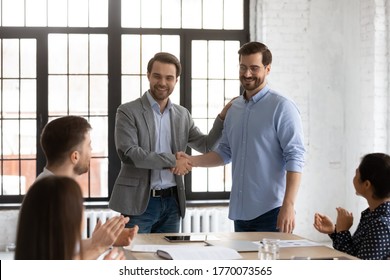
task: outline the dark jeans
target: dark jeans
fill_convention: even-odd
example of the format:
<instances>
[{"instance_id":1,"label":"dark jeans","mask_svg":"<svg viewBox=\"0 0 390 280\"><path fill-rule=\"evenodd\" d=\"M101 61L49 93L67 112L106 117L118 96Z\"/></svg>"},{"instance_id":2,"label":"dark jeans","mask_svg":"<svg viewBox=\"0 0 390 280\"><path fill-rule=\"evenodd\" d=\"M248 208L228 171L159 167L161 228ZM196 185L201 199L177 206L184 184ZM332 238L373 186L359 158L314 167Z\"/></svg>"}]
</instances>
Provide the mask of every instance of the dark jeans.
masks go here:
<instances>
[{"instance_id":1,"label":"dark jeans","mask_svg":"<svg viewBox=\"0 0 390 280\"><path fill-rule=\"evenodd\" d=\"M257 218L250 220L235 220L234 222L235 232L276 232L280 231L276 228L277 222L277 218L279 213L280 207L279 207L265 213L262 215L257 217Z\"/></svg>"},{"instance_id":2,"label":"dark jeans","mask_svg":"<svg viewBox=\"0 0 390 280\"><path fill-rule=\"evenodd\" d=\"M175 233L179 232L180 226L180 212L177 200L174 195L169 197L150 197L150 200L146 210L142 215L132 216L134 215L123 215L131 218L126 227L132 227L135 225L139 225L139 233Z\"/></svg>"}]
</instances>

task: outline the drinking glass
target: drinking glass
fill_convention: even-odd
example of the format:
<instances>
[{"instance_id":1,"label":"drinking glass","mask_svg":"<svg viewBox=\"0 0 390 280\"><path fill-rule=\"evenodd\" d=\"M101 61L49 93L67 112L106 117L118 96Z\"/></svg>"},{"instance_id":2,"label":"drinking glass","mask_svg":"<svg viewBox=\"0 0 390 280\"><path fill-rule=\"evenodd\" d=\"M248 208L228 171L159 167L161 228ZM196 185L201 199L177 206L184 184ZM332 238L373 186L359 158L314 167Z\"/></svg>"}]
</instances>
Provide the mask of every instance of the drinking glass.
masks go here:
<instances>
[{"instance_id":1,"label":"drinking glass","mask_svg":"<svg viewBox=\"0 0 390 280\"><path fill-rule=\"evenodd\" d=\"M275 260L279 259L279 239L274 239L264 238L259 246L258 254L258 258L261 260Z\"/></svg>"}]
</instances>

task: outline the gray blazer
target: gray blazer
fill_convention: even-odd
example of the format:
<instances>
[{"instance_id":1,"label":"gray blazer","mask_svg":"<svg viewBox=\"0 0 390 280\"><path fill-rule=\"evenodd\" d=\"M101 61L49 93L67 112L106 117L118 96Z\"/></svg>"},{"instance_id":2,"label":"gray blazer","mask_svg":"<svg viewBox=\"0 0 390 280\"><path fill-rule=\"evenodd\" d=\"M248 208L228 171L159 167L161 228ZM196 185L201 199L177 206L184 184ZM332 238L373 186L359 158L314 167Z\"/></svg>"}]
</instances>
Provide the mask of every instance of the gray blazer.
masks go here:
<instances>
[{"instance_id":1,"label":"gray blazer","mask_svg":"<svg viewBox=\"0 0 390 280\"><path fill-rule=\"evenodd\" d=\"M176 163L175 153L179 151L186 151L187 145L192 148L201 153L205 153L213 149L217 144L222 134L223 122L219 117L215 119L213 127L208 135L203 134L195 125L193 120L188 110L181 106L174 104L170 110L172 138L172 153L161 153L159 154L155 152L155 127L153 111L146 94L146 92L142 97L130 102L122 104L117 108L115 131L115 143L117 152L121 160L121 168L113 189L109 203L109 207L114 210L121 213L131 215L140 215L146 210L150 197L150 183L151 169L161 169L175 167ZM185 189L183 177L175 175L177 185L178 197L181 216L184 217L186 204Z\"/></svg>"}]
</instances>

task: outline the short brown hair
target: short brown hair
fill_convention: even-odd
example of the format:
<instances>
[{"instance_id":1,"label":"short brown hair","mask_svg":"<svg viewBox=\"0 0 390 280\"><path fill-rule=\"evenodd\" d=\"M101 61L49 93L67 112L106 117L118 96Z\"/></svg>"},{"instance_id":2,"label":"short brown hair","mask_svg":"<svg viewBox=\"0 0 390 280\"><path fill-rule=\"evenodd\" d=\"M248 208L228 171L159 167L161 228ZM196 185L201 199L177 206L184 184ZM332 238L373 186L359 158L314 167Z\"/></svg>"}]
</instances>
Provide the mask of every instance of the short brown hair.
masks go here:
<instances>
[{"instance_id":1,"label":"short brown hair","mask_svg":"<svg viewBox=\"0 0 390 280\"><path fill-rule=\"evenodd\" d=\"M239 59L241 59L241 56L245 56L257 53L261 53L262 55L262 62L264 66L270 65L272 62L272 54L271 52L265 44L258 42L248 42L241 46L241 47L238 52L239 55Z\"/></svg>"},{"instance_id":2,"label":"short brown hair","mask_svg":"<svg viewBox=\"0 0 390 280\"><path fill-rule=\"evenodd\" d=\"M49 164L58 163L62 163L68 154L85 140L85 134L91 130L91 126L87 120L79 116L65 116L53 120L45 126L42 132L40 140L41 146Z\"/></svg>"},{"instance_id":3,"label":"short brown hair","mask_svg":"<svg viewBox=\"0 0 390 280\"><path fill-rule=\"evenodd\" d=\"M153 66L154 62L157 61L163 63L170 64L174 64L174 65L176 69L176 78L180 76L181 74L181 68L182 70L181 64L178 58L175 56L169 53L165 52L158 52L160 53L156 53L154 56L148 63L147 69L148 73L151 73Z\"/></svg>"}]
</instances>

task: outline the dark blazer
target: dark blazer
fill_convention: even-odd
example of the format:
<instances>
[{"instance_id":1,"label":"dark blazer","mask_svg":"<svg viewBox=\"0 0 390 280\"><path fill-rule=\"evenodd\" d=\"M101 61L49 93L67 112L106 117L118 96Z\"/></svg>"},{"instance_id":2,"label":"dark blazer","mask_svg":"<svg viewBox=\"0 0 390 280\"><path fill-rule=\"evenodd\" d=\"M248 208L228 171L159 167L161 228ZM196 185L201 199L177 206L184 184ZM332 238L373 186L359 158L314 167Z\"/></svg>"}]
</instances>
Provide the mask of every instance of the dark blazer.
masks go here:
<instances>
[{"instance_id":1,"label":"dark blazer","mask_svg":"<svg viewBox=\"0 0 390 280\"><path fill-rule=\"evenodd\" d=\"M130 102L121 105L117 108L115 131L115 143L117 152L121 160L121 168L115 183L109 203L109 207L118 212L129 215L140 215L145 211L149 202L151 188L150 183L151 169L161 169L175 167L176 163L175 153L179 151L186 151L187 145L192 148L201 153L205 153L213 149L217 144L222 134L223 122L219 117L215 119L213 127L208 135L203 134L195 125L193 120L188 110L180 105L173 104L170 110L172 138L172 153L155 153L155 127L153 111L146 94L146 92L142 97ZM177 186L179 204L181 215L184 218L186 202L184 181L182 176L175 175Z\"/></svg>"}]
</instances>

